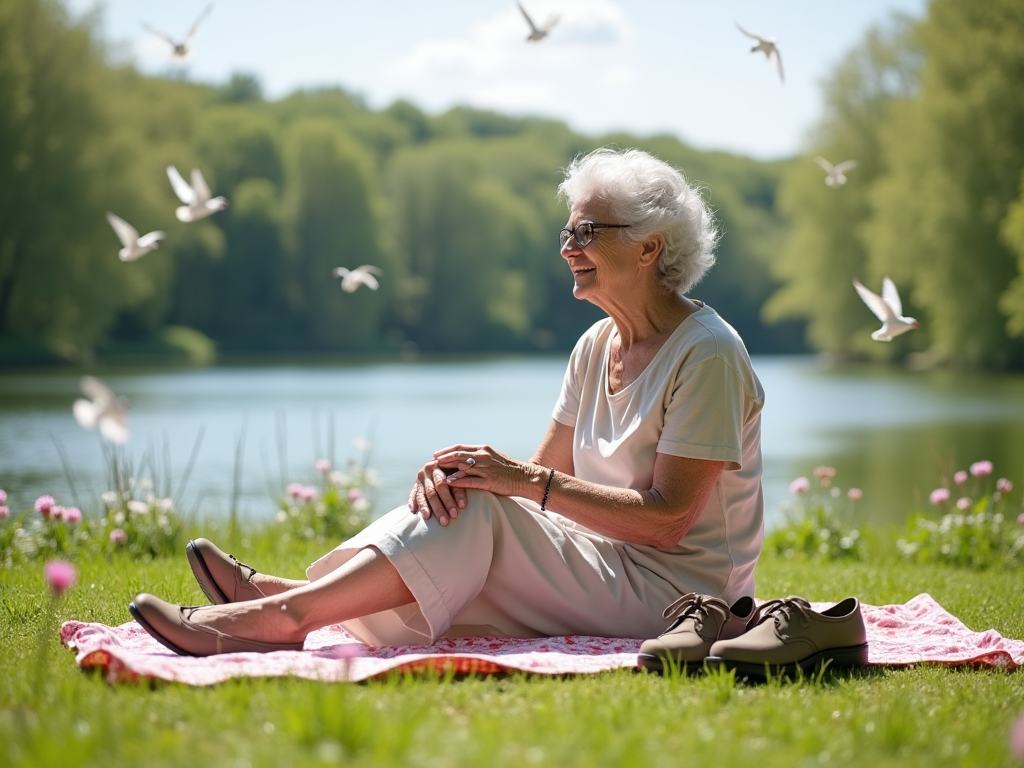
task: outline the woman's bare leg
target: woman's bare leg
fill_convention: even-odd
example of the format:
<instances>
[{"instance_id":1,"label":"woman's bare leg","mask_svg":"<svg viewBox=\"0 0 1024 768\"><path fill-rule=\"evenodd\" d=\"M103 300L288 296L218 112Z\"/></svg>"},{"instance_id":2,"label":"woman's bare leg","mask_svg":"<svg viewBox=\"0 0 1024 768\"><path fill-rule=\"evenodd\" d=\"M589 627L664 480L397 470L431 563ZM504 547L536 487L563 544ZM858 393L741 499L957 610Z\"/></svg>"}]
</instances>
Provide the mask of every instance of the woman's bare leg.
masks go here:
<instances>
[{"instance_id":1,"label":"woman's bare leg","mask_svg":"<svg viewBox=\"0 0 1024 768\"><path fill-rule=\"evenodd\" d=\"M361 550L341 567L322 579L261 599L202 608L191 614L190 621L241 638L266 642L300 642L315 629L378 612L395 608L414 602L414 598L394 566L377 548L372 546Z\"/></svg>"},{"instance_id":2,"label":"woman's bare leg","mask_svg":"<svg viewBox=\"0 0 1024 768\"><path fill-rule=\"evenodd\" d=\"M310 583L308 580L300 580L290 579L269 574L256 572L251 579L251 583L257 586L265 595L270 596L278 595L296 589L306 586Z\"/></svg>"}]
</instances>

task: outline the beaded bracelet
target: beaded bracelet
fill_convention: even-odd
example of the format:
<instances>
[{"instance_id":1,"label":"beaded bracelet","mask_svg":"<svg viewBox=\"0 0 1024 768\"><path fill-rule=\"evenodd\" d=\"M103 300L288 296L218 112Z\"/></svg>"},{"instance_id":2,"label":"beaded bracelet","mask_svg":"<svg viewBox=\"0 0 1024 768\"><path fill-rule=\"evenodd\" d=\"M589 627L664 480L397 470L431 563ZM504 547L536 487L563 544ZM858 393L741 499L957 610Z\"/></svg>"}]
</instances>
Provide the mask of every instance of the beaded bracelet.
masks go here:
<instances>
[{"instance_id":1,"label":"beaded bracelet","mask_svg":"<svg viewBox=\"0 0 1024 768\"><path fill-rule=\"evenodd\" d=\"M540 508L541 511L545 511L548 498L555 470L552 466L549 473Z\"/></svg>"}]
</instances>

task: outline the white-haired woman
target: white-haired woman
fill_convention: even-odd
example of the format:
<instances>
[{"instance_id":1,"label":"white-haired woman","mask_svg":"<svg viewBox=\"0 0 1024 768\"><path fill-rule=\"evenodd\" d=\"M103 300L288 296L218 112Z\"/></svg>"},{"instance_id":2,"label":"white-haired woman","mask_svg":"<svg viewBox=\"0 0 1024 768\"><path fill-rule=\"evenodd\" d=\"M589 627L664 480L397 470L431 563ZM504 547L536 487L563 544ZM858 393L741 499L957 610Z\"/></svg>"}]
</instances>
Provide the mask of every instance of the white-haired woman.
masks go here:
<instances>
[{"instance_id":1,"label":"white-haired woman","mask_svg":"<svg viewBox=\"0 0 1024 768\"><path fill-rule=\"evenodd\" d=\"M754 593L754 570L762 542L760 421L764 395L739 336L712 308L685 295L713 263L717 231L705 201L678 171L643 151L600 149L572 162L558 191L571 208L568 224L560 233L560 254L574 278L574 297L594 303L609 315L585 332L572 353L550 426L530 461L518 461L486 445L454 445L438 451L418 475L407 505L390 512L307 568L307 580L290 580L255 572L201 539L189 544L189 560L204 592L218 605L185 609L142 594L132 603L131 612L155 638L180 653L202 655L229 651L298 648L311 630L340 622L357 637L375 645L428 644L442 637L483 635L525 637L577 634L650 638L664 630L663 609L684 593L697 592L731 602Z\"/></svg>"}]
</instances>

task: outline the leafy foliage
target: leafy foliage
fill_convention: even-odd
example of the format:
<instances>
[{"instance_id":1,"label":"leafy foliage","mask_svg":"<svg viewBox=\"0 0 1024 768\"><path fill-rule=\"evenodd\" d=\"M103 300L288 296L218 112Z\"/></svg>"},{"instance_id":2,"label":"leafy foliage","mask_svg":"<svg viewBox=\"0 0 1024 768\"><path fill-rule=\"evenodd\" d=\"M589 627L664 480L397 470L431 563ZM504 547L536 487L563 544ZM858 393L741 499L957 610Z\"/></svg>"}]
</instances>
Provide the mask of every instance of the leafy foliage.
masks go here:
<instances>
[{"instance_id":1,"label":"leafy foliage","mask_svg":"<svg viewBox=\"0 0 1024 768\"><path fill-rule=\"evenodd\" d=\"M819 467L816 471L816 479L813 485L805 478L797 478L791 488L799 499L785 508L785 522L768 533L765 538L764 550L785 557L827 562L843 560L864 560L866 553L865 539L859 528L850 525L849 518L861 496L857 488L844 493L831 483L836 470L828 467Z\"/></svg>"}]
</instances>

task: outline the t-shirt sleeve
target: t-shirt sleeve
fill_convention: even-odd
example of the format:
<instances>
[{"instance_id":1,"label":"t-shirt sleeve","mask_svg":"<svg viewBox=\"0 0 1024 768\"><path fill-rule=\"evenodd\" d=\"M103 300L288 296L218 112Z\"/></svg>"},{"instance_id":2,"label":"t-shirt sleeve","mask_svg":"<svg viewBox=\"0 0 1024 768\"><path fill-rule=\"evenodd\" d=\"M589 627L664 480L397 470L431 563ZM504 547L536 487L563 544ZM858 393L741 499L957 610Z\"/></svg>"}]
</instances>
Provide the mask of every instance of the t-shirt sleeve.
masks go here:
<instances>
[{"instance_id":1,"label":"t-shirt sleeve","mask_svg":"<svg viewBox=\"0 0 1024 768\"><path fill-rule=\"evenodd\" d=\"M570 427L575 427L579 411L582 382L585 374L582 368L584 357L584 339L580 339L570 356L564 377L561 391L553 412L553 420Z\"/></svg>"},{"instance_id":2,"label":"t-shirt sleeve","mask_svg":"<svg viewBox=\"0 0 1024 768\"><path fill-rule=\"evenodd\" d=\"M725 461L727 470L739 470L742 466L743 437L745 417L749 410L749 399L744 387L741 375L720 357L712 357L679 371L666 411L663 430L657 448L658 453L700 459Z\"/></svg>"}]
</instances>

